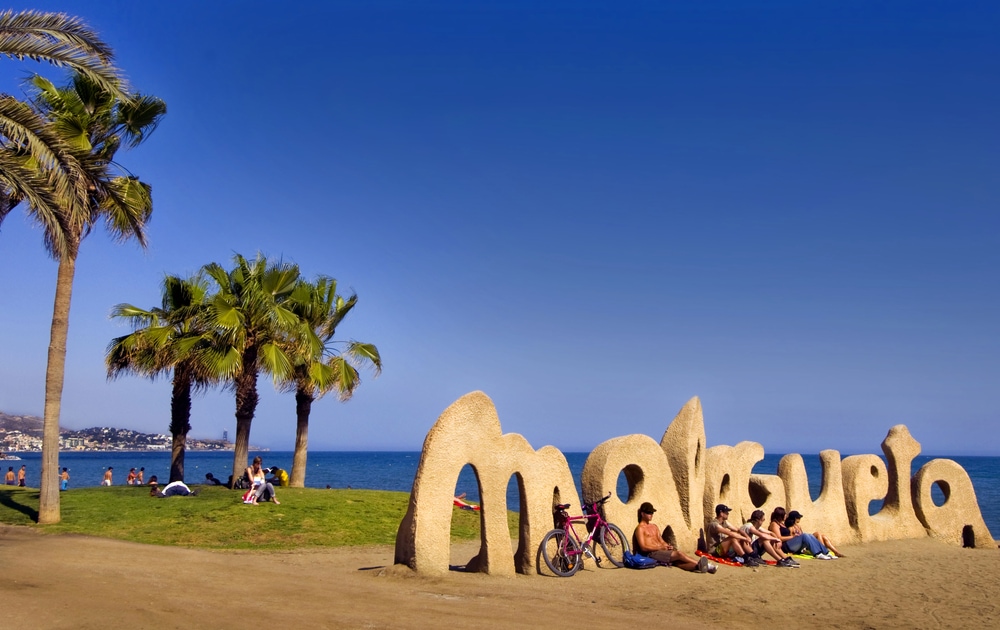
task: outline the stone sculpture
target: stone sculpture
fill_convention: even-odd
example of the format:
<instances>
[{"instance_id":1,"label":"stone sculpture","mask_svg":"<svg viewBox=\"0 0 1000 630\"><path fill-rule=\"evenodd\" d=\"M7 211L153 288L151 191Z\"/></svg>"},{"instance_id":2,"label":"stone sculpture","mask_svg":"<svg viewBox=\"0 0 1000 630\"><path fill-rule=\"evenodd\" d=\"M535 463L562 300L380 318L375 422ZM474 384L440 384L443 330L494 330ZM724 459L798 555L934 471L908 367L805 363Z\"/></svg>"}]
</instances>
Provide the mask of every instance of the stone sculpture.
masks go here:
<instances>
[{"instance_id":1,"label":"stone sculpture","mask_svg":"<svg viewBox=\"0 0 1000 630\"><path fill-rule=\"evenodd\" d=\"M625 501L614 495L605 505L605 516L628 533L634 525L638 506L648 500L658 508L654 519L669 542L681 548L694 548L718 502L734 507L733 519L746 519L755 508L769 513L777 505L809 515L809 528L821 530L839 542L852 543L930 536L952 544L987 546L993 539L981 516L972 483L964 469L951 460L934 459L911 477L911 466L921 447L903 424L891 428L882 446L886 460L874 455L856 455L842 459L836 450L821 451L822 490L815 502L810 497L805 467L800 454L783 456L776 475L752 475L752 468L765 457L762 445L752 442L707 448L701 404L696 396L685 404L658 443L648 436L631 435L603 441L588 457L580 479L584 502L596 501L614 490L623 472L629 488ZM395 562L429 575L449 570L450 530L454 492L460 470L468 464L474 469L480 490L481 543L479 553L468 562L465 569L499 575L534 572L536 565L536 550L544 534L552 528L552 507L558 503L582 504L565 458L559 450L549 445L535 451L520 434L503 434L493 402L480 391L462 397L445 410L426 436L407 511L397 532ZM507 523L507 486L513 475L519 487L519 528L517 548L513 553ZM935 484L945 496L942 505L935 505L931 491ZM876 515L869 515L869 503L883 499L883 507Z\"/></svg>"}]
</instances>

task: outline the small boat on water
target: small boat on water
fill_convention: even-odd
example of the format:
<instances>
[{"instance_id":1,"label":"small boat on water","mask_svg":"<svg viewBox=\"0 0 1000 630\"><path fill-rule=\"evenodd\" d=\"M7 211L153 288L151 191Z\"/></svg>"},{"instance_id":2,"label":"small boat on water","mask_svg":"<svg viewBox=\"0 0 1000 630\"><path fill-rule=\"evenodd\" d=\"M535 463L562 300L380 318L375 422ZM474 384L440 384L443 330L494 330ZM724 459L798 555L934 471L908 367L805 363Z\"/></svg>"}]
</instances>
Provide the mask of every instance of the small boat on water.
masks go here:
<instances>
[{"instance_id":1,"label":"small boat on water","mask_svg":"<svg viewBox=\"0 0 1000 630\"><path fill-rule=\"evenodd\" d=\"M0 451L0 461L19 461L22 459L15 455L10 454L6 454Z\"/></svg>"}]
</instances>

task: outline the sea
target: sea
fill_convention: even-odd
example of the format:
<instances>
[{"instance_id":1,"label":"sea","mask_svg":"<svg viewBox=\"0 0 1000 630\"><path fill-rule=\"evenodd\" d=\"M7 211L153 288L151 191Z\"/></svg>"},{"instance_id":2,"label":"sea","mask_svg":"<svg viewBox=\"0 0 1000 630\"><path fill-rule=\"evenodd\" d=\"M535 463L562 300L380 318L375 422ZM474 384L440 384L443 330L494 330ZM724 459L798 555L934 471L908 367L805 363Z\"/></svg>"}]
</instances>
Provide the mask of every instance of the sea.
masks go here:
<instances>
[{"instance_id":1,"label":"sea","mask_svg":"<svg viewBox=\"0 0 1000 630\"><path fill-rule=\"evenodd\" d=\"M420 459L420 452L309 452L305 486L313 488L345 488L410 491ZM166 452L65 452L60 454L60 467L68 467L71 478L69 489L99 485L107 468L112 466L114 485L123 485L130 468L145 468L145 480L155 474L161 481L169 478L170 454ZM914 459L912 469L914 473L927 461L940 457L954 460L966 470L972 480L983 517L993 536L1000 537L1000 457L950 456L920 456ZM232 451L188 451L185 460L185 481L190 484L203 483L207 472L225 482L231 472L233 456ZM15 471L23 464L27 467L26 484L38 488L41 454L20 452L21 461L0 460L0 473L3 465L14 466ZM478 502L478 486L471 466L465 466L459 475L455 490L456 496L465 493L467 501ZM821 482L821 465L818 455L803 455L812 497L818 498ZM290 472L293 452L289 451L259 452L266 467L277 466ZM564 453L579 488L582 470L589 453ZM768 455L754 467L754 474L775 474L782 454ZM512 478L508 486L508 507L518 509L517 482ZM623 473L615 492L624 500L629 494ZM935 485L931 495L937 504L943 503L943 495ZM873 515L882 506L876 501L869 507Z\"/></svg>"}]
</instances>

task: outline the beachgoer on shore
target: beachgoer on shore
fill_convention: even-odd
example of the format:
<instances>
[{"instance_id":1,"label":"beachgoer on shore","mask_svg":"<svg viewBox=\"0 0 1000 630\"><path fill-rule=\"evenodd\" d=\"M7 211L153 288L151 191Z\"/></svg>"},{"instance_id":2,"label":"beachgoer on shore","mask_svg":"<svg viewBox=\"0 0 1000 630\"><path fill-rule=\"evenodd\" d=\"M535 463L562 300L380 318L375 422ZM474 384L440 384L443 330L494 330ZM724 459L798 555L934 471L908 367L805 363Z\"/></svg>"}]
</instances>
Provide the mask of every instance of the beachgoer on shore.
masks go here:
<instances>
[{"instance_id":1,"label":"beachgoer on shore","mask_svg":"<svg viewBox=\"0 0 1000 630\"><path fill-rule=\"evenodd\" d=\"M773 510L770 518L769 531L781 539L783 551L790 554L807 553L820 560L832 560L828 549L813 535L801 532L801 527L797 528L797 533L793 533L792 528L803 516L798 512L794 510L788 514L783 507L778 507Z\"/></svg>"},{"instance_id":2,"label":"beachgoer on shore","mask_svg":"<svg viewBox=\"0 0 1000 630\"><path fill-rule=\"evenodd\" d=\"M63 467L60 476L60 490L65 492L68 488L68 484L70 479L70 476L68 472L68 468Z\"/></svg>"},{"instance_id":3,"label":"beachgoer on shore","mask_svg":"<svg viewBox=\"0 0 1000 630\"><path fill-rule=\"evenodd\" d=\"M140 467L140 468L137 474L136 481L136 485L144 485L144 467Z\"/></svg>"},{"instance_id":4,"label":"beachgoer on shore","mask_svg":"<svg viewBox=\"0 0 1000 630\"><path fill-rule=\"evenodd\" d=\"M638 516L639 522L633 534L633 540L636 551L655 560L662 566L675 566L688 571L715 574L717 566L704 557L697 560L675 548L664 540L657 525L651 522L655 510L651 503L645 501L639 509Z\"/></svg>"},{"instance_id":5,"label":"beachgoer on shore","mask_svg":"<svg viewBox=\"0 0 1000 630\"><path fill-rule=\"evenodd\" d=\"M765 513L761 510L755 510L747 523L740 527L740 532L751 538L752 549L755 555L762 558L764 553L771 555L777 562L777 567L797 568L800 564L782 551L780 538L771 533L765 529L761 529L765 519Z\"/></svg>"},{"instance_id":6,"label":"beachgoer on shore","mask_svg":"<svg viewBox=\"0 0 1000 630\"><path fill-rule=\"evenodd\" d=\"M212 472L207 472L205 476L207 482L214 485L219 486L224 485L222 481L215 477Z\"/></svg>"},{"instance_id":7,"label":"beachgoer on shore","mask_svg":"<svg viewBox=\"0 0 1000 630\"><path fill-rule=\"evenodd\" d=\"M18 482L17 485L20 487L26 487L26 466L22 465L18 472L17 478Z\"/></svg>"},{"instance_id":8,"label":"beachgoer on shore","mask_svg":"<svg viewBox=\"0 0 1000 630\"><path fill-rule=\"evenodd\" d=\"M790 528L793 535L800 535L804 533L799 523L803 517L799 512L793 510L786 518L785 525ZM821 532L817 531L810 534L815 538L832 553L834 558L843 557L843 554L838 551L834 546L830 538Z\"/></svg>"},{"instance_id":9,"label":"beachgoer on shore","mask_svg":"<svg viewBox=\"0 0 1000 630\"><path fill-rule=\"evenodd\" d=\"M746 566L758 566L763 562L753 555L750 537L742 533L728 522L728 517L732 509L722 503L715 507L715 519L709 522L706 533L709 539L709 548L714 555L720 558L730 558Z\"/></svg>"},{"instance_id":10,"label":"beachgoer on shore","mask_svg":"<svg viewBox=\"0 0 1000 630\"><path fill-rule=\"evenodd\" d=\"M129 470L126 481L126 485L135 485L137 477L137 473L134 467Z\"/></svg>"},{"instance_id":11,"label":"beachgoer on shore","mask_svg":"<svg viewBox=\"0 0 1000 630\"><path fill-rule=\"evenodd\" d=\"M16 483L16 476L14 472L13 466L10 466L5 476L5 484L7 485L14 486Z\"/></svg>"},{"instance_id":12,"label":"beachgoer on shore","mask_svg":"<svg viewBox=\"0 0 1000 630\"><path fill-rule=\"evenodd\" d=\"M102 486L112 486L112 475L113 467L108 467L104 474L103 479L101 483Z\"/></svg>"}]
</instances>

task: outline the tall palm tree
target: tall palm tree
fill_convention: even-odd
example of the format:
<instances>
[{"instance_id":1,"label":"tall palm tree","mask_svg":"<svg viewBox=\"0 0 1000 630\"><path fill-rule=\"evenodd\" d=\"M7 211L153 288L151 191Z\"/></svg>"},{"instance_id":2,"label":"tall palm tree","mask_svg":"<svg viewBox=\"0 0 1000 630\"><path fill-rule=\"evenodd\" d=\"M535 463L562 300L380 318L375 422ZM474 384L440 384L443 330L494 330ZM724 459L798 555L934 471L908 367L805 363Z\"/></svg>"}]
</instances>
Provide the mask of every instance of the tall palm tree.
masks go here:
<instances>
[{"instance_id":1,"label":"tall palm tree","mask_svg":"<svg viewBox=\"0 0 1000 630\"><path fill-rule=\"evenodd\" d=\"M39 209L31 207L45 229L45 244L58 262L58 268L46 374L39 523L57 523L60 519L58 479L59 420L71 299L76 260L82 240L99 221L103 220L111 235L119 240L135 239L142 247L146 245L145 226L152 212L151 188L114 162L115 154L123 145L135 147L146 139L166 112L165 103L154 97L135 95L125 102L82 75L75 75L69 87L57 88L49 81L37 76L31 81L35 89L33 106L63 140L79 169L63 173L70 181L70 192L59 196L59 210L50 224L39 218Z\"/></svg>"},{"instance_id":2,"label":"tall palm tree","mask_svg":"<svg viewBox=\"0 0 1000 630\"><path fill-rule=\"evenodd\" d=\"M337 281L321 275L315 282L299 281L289 300L289 307L301 320L299 327L285 339L294 366L292 376L284 382L283 389L295 391L296 409L296 439L290 483L291 487L304 487L307 464L308 426L312 403L318 398L332 391L336 391L341 401L349 400L360 383L359 367L370 367L377 377L382 367L381 359L376 345L354 341L348 342L341 353L333 349L337 342L332 341L338 325L357 303L357 295L352 295L346 299L337 293Z\"/></svg>"},{"instance_id":3,"label":"tall palm tree","mask_svg":"<svg viewBox=\"0 0 1000 630\"><path fill-rule=\"evenodd\" d=\"M18 99L6 94L0 94L0 221L22 200L27 199L35 210L51 216L58 211L59 204L55 197L57 193L65 196L73 184L68 174L80 169L57 135L45 132L45 121ZM119 70L113 66L113 51L81 19L60 13L8 10L0 13L0 55L21 60L26 58L72 69L120 100L129 100ZM44 173L40 174L35 166L43 166Z\"/></svg>"},{"instance_id":4,"label":"tall palm tree","mask_svg":"<svg viewBox=\"0 0 1000 630\"><path fill-rule=\"evenodd\" d=\"M236 402L236 429L234 449L233 483L248 464L249 438L252 422L258 402L257 380L260 370L272 374L276 382L285 379L292 370L291 361L281 346L280 339L300 323L296 314L287 307L286 303L299 278L299 270L296 265L280 262L270 262L260 253L252 262L238 254L234 257L235 267L228 272L216 262L205 266L204 271L217 284L217 291L208 303L208 321L218 332L221 342L228 348L227 353L237 352L241 360L232 381Z\"/></svg>"},{"instance_id":5,"label":"tall palm tree","mask_svg":"<svg viewBox=\"0 0 1000 630\"><path fill-rule=\"evenodd\" d=\"M208 296L207 279L200 274L187 279L169 275L164 279L161 306L147 310L128 304L117 304L111 316L128 321L133 327L133 333L113 339L106 351L108 378L113 379L125 374L134 374L155 379L160 376L172 375L171 411L170 430L172 438L170 481L184 481L184 465L187 436L191 428L190 420L192 392L209 386L233 374L239 365L239 356L235 353L220 356L212 346L212 330L207 326L205 309Z\"/></svg>"},{"instance_id":6,"label":"tall palm tree","mask_svg":"<svg viewBox=\"0 0 1000 630\"><path fill-rule=\"evenodd\" d=\"M332 341L338 325L358 302L358 295L352 295L346 299L337 293L337 281L326 276L319 276L315 282L299 281L289 300L289 307L302 322L285 340L286 348L294 366L291 376L282 383L282 389L295 392L295 452L292 458L291 487L304 488L306 481L306 464L309 448L309 415L312 410L313 401L332 391L336 392L341 401L349 400L361 382L358 367L370 367L377 376L382 370L382 358L373 344L354 341L347 342L342 352L336 350L334 345L343 345Z\"/></svg>"}]
</instances>

